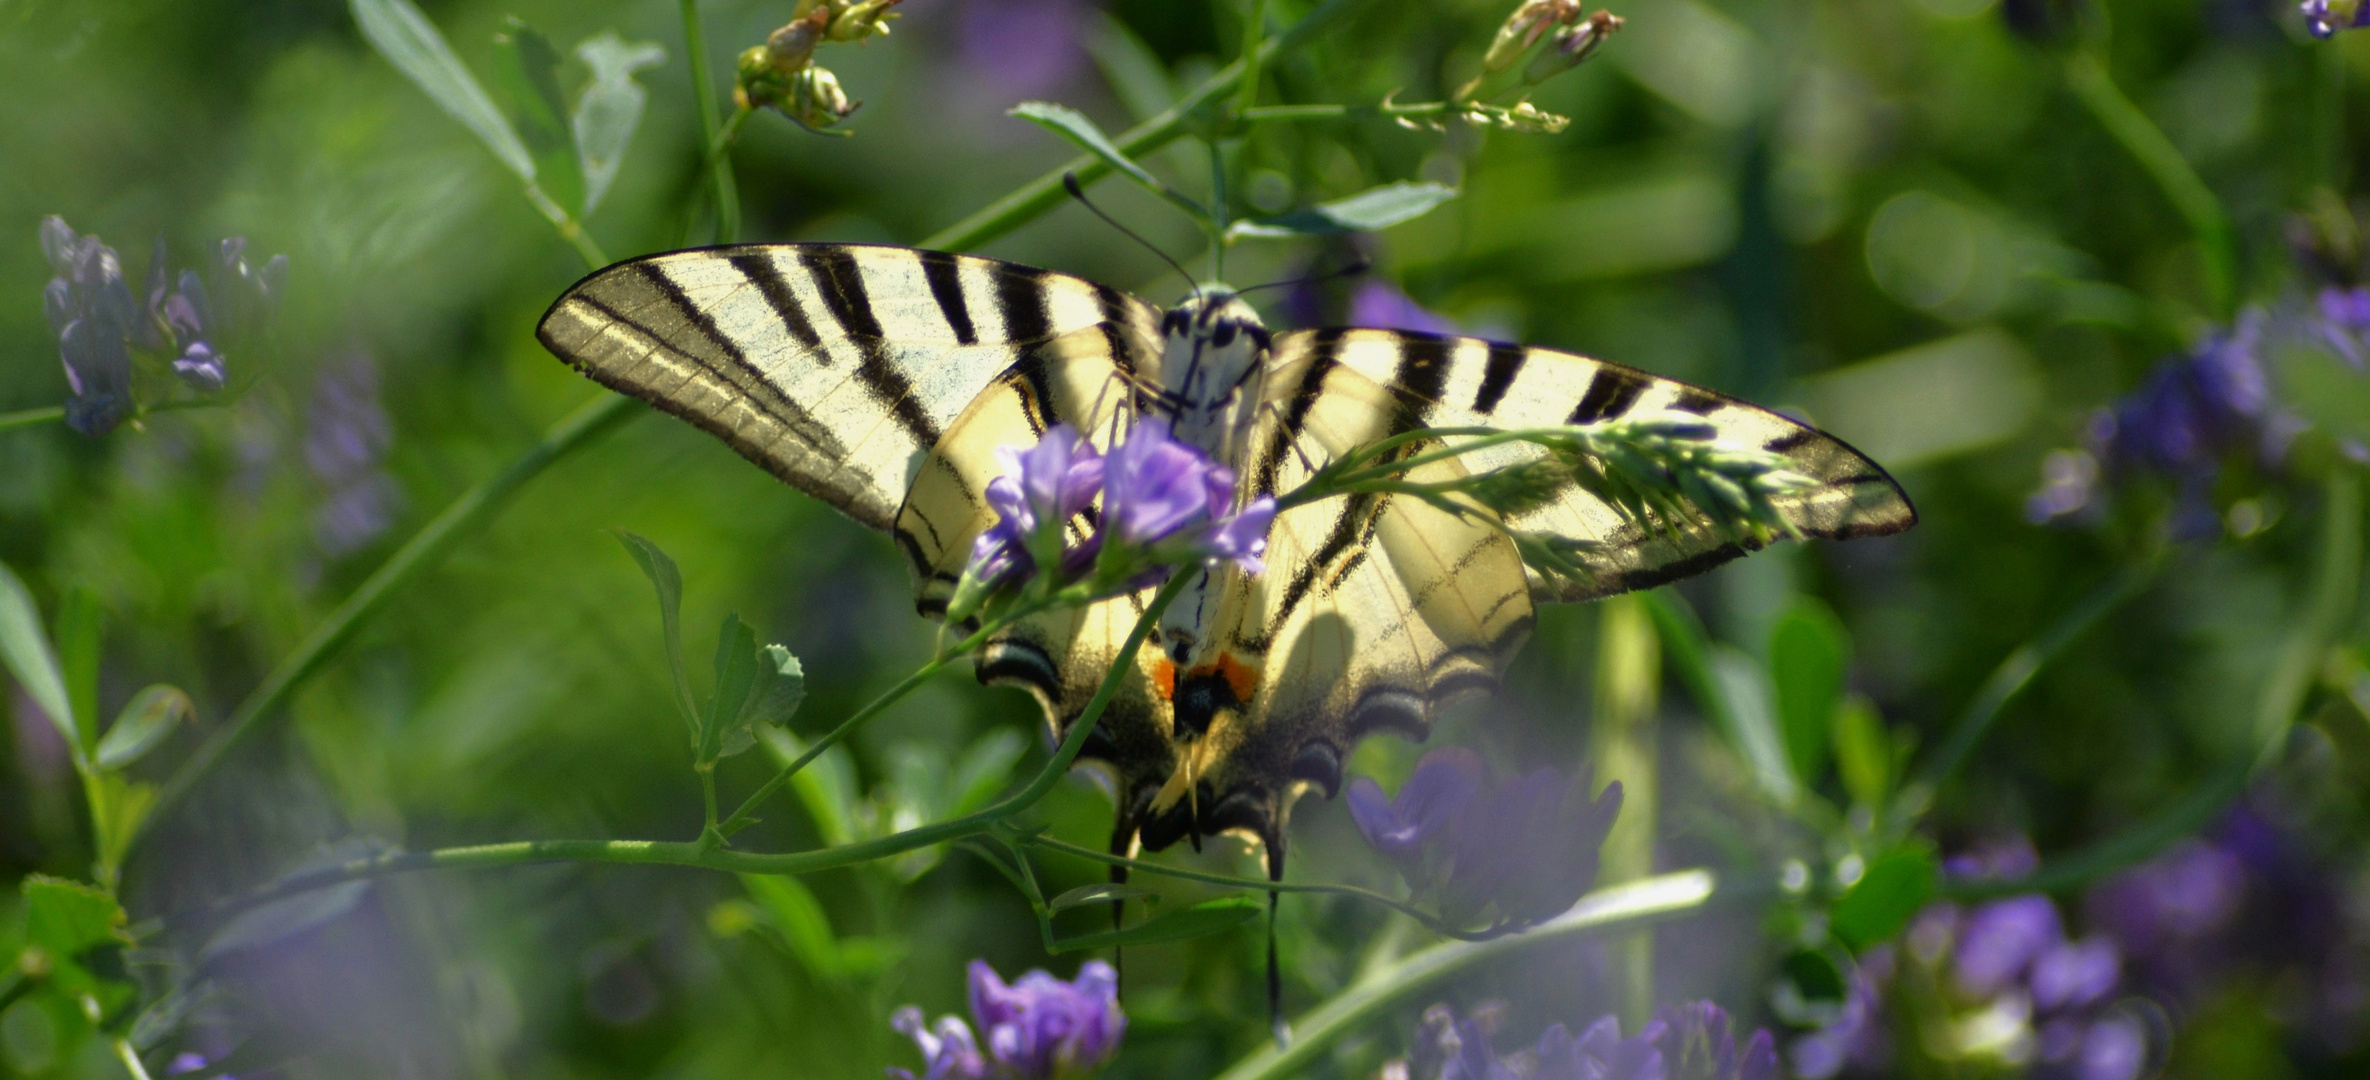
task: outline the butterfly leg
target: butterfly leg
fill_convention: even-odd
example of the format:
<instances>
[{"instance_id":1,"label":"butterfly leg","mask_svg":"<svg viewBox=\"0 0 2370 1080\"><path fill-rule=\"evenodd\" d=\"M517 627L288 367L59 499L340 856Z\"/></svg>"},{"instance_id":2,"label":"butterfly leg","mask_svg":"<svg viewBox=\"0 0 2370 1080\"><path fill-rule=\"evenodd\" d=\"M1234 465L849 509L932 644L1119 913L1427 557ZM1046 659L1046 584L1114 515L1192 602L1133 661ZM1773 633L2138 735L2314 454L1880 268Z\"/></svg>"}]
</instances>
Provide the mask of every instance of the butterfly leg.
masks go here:
<instances>
[{"instance_id":1,"label":"butterfly leg","mask_svg":"<svg viewBox=\"0 0 2370 1080\"><path fill-rule=\"evenodd\" d=\"M1123 858L1132 858L1136 851L1138 827L1134 815L1126 809L1125 801L1122 800L1110 844L1110 854ZM1116 896L1111 903L1113 929L1116 933L1124 927L1124 913L1126 902L1124 896ZM1109 882L1115 886L1125 885L1129 877L1129 867L1113 863L1109 869ZM1114 945L1112 957L1115 980L1123 985L1124 977L1123 947Z\"/></svg>"},{"instance_id":2,"label":"butterfly leg","mask_svg":"<svg viewBox=\"0 0 2370 1080\"><path fill-rule=\"evenodd\" d=\"M1269 891L1266 951L1266 985L1272 1032L1279 1047L1290 1043L1290 1030L1282 1011L1281 995L1282 991L1277 941L1277 915L1280 892ZM1282 823L1278 820L1261 840L1265 849L1269 881L1279 883L1283 880L1285 846Z\"/></svg>"}]
</instances>

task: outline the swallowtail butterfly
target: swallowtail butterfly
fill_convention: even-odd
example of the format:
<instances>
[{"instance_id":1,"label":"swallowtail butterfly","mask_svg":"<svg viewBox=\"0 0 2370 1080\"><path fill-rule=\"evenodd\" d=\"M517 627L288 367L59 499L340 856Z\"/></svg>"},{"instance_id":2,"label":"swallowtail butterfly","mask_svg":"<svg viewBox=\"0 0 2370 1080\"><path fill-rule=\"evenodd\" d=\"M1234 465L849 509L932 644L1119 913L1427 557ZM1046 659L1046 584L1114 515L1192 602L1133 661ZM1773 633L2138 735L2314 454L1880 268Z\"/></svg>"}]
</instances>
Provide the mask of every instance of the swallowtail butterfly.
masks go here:
<instances>
[{"instance_id":1,"label":"swallowtail butterfly","mask_svg":"<svg viewBox=\"0 0 2370 1080\"><path fill-rule=\"evenodd\" d=\"M1122 415L1166 414L1178 435L1229 465L1254 494L1287 492L1327 461L1368 441L1425 427L1578 425L1656 409L1698 415L1728 439L1778 453L1817 484L1778 503L1803 534L1838 539L1895 533L1915 523L1913 507L1884 470L1836 438L1732 397L1565 351L1379 328L1270 332L1237 295L1207 288L1170 311L1090 281L992 259L890 246L790 244L719 247L639 258L594 273L557 299L537 331L549 350L600 383L690 421L786 482L893 538L912 570L920 612L942 615L978 534L996 522L983 491L1001 471L996 448L1028 445L1064 421L1103 445ZM1113 850L1122 854L1235 830L1259 839L1280 876L1287 811L1298 792L1339 790L1345 758L1364 735L1383 729L1421 739L1445 702L1493 688L1544 601L1583 601L1697 574L1745 553L1748 545L1708 531L1642 530L1576 487L1507 524L1587 541L1588 582L1530 571L1504 533L1412 499L1378 493L1323 500L1285 510L1272 525L1264 574L1214 568L1179 596L1082 755L1112 772L1119 800ZM1021 685L1041 700L1057 738L1084 709L1151 591L1019 624L988 645L976 663L983 682ZM1419 467L1409 478L1436 481L1522 461L1542 451L1518 442Z\"/></svg>"}]
</instances>

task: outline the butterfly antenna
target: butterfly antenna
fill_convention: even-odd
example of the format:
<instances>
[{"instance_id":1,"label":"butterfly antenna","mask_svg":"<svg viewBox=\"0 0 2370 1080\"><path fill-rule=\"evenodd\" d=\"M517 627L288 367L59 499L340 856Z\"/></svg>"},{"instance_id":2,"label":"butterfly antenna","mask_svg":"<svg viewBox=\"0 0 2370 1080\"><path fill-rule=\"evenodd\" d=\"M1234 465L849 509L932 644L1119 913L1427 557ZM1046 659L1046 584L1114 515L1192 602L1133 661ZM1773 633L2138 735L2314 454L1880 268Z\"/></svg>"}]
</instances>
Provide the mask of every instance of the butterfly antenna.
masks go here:
<instances>
[{"instance_id":1,"label":"butterfly antenna","mask_svg":"<svg viewBox=\"0 0 2370 1080\"><path fill-rule=\"evenodd\" d=\"M1361 256L1342 266L1330 271L1248 287L1238 291L1238 296L1265 289L1291 287L1306 284L1319 284L1346 277L1362 275L1372 268L1371 261Z\"/></svg>"},{"instance_id":2,"label":"butterfly antenna","mask_svg":"<svg viewBox=\"0 0 2370 1080\"><path fill-rule=\"evenodd\" d=\"M1086 195L1074 172L1063 173L1063 185L1068 194L1104 222L1153 253L1185 279L1198 301L1201 297L1198 283L1176 260L1096 206Z\"/></svg>"}]
</instances>

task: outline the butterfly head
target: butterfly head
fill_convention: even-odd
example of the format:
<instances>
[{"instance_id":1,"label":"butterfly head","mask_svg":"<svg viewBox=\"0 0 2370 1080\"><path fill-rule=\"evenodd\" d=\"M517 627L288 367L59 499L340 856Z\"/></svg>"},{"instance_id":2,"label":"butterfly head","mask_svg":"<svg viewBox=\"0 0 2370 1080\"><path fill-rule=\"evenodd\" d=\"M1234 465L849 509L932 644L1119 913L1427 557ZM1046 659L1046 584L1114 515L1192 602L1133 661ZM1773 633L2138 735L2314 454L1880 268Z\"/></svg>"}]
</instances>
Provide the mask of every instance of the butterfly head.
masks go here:
<instances>
[{"instance_id":1,"label":"butterfly head","mask_svg":"<svg viewBox=\"0 0 2370 1080\"><path fill-rule=\"evenodd\" d=\"M1255 382L1269 352L1270 337L1256 311L1230 287L1206 284L1167 312L1163 321L1162 402L1171 415L1176 436L1225 461L1228 438L1237 425L1237 414L1256 406L1255 394L1241 392Z\"/></svg>"}]
</instances>

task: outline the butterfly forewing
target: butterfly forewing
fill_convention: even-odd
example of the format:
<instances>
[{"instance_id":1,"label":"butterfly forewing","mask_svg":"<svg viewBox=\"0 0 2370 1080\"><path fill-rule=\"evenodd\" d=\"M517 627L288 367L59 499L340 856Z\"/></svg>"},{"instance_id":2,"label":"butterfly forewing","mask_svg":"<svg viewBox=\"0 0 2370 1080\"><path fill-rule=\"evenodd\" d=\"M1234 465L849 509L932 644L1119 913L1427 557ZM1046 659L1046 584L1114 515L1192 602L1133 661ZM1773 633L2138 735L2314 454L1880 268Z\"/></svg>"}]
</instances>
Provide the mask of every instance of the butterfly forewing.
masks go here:
<instances>
[{"instance_id":1,"label":"butterfly forewing","mask_svg":"<svg viewBox=\"0 0 2370 1080\"><path fill-rule=\"evenodd\" d=\"M1783 454L1794 470L1818 482L1815 488L1776 500L1777 509L1807 535L1839 540L1899 532L1915 524L1915 512L1895 481L1884 470L1837 438L1763 408L1702 388L1566 352L1474 339L1385 330L1297 331L1275 337L1278 365L1322 355L1381 384L1400 409L1420 422L1415 426L1524 428L1593 423L1664 410L1694 414L1710 422L1724 440ZM1759 545L1706 528L1681 529L1676 536L1627 522L1616 510L1578 487L1568 487L1551 503L1509 521L1514 528L1594 543L1578 557L1592 572L1588 581L1529 574L1534 593L1541 600L1579 601L1661 584L1710 569ZM1464 459L1476 472L1536 458L1543 452L1529 444L1506 444L1473 452Z\"/></svg>"},{"instance_id":2,"label":"butterfly forewing","mask_svg":"<svg viewBox=\"0 0 2370 1080\"><path fill-rule=\"evenodd\" d=\"M545 316L538 334L549 349L599 382L690 420L786 481L876 528L889 529L925 454L989 381L1039 344L1074 331L1107 326L1114 340L1144 340L1157 330L1158 312L1127 294L1068 276L983 258L884 246L794 244L701 249L629 261L596 273L566 292ZM1132 351L1117 349L1115 360L1132 360Z\"/></svg>"}]
</instances>

